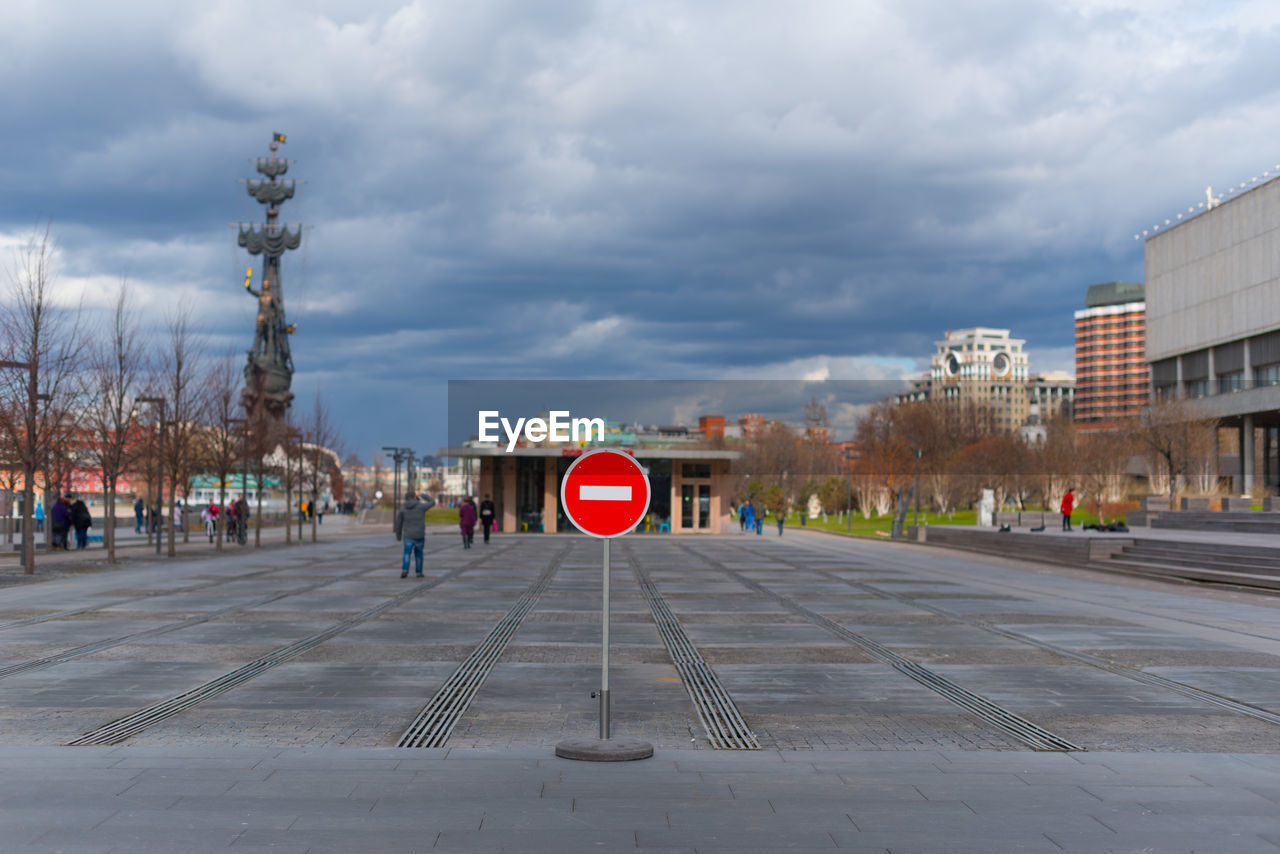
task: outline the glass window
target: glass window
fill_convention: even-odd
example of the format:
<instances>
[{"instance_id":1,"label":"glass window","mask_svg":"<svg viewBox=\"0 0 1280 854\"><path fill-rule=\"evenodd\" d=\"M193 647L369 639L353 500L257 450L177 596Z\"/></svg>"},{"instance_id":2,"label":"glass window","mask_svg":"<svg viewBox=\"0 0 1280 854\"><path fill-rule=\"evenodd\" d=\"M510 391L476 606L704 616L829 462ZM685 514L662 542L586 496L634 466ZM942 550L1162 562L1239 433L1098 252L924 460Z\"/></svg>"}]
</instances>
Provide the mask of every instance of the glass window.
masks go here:
<instances>
[{"instance_id":1,"label":"glass window","mask_svg":"<svg viewBox=\"0 0 1280 854\"><path fill-rule=\"evenodd\" d=\"M1258 366L1255 370L1255 380L1257 385L1275 385L1280 384L1280 363Z\"/></svg>"},{"instance_id":2,"label":"glass window","mask_svg":"<svg viewBox=\"0 0 1280 854\"><path fill-rule=\"evenodd\" d=\"M1227 394L1243 390L1245 386L1243 371L1220 374L1218 378L1219 394Z\"/></svg>"},{"instance_id":3,"label":"glass window","mask_svg":"<svg viewBox=\"0 0 1280 854\"><path fill-rule=\"evenodd\" d=\"M683 478L709 478L711 475L711 467L709 463L684 463L682 466L682 474Z\"/></svg>"}]
</instances>

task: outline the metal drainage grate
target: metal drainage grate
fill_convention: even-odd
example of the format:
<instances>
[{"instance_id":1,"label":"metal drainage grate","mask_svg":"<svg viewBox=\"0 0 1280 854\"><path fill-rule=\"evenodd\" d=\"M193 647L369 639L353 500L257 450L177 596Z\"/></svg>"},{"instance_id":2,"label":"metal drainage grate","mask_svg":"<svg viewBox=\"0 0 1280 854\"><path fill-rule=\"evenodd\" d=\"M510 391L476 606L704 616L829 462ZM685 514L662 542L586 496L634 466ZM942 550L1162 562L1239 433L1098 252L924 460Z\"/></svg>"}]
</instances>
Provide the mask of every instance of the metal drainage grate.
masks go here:
<instances>
[{"instance_id":1,"label":"metal drainage grate","mask_svg":"<svg viewBox=\"0 0 1280 854\"><path fill-rule=\"evenodd\" d=\"M1000 729L1038 751L1084 751L1081 747L1062 738L989 700L954 683L944 677L813 611L706 556L698 555L745 586L776 601L781 606L840 637L984 721Z\"/></svg>"},{"instance_id":2,"label":"metal drainage grate","mask_svg":"<svg viewBox=\"0 0 1280 854\"><path fill-rule=\"evenodd\" d=\"M984 622L956 612L879 588L867 583L846 579L825 570L812 570L828 578L885 598L894 600L992 633L1013 640L1018 641L1150 686L1162 688L1216 707L1280 726L1280 715L1263 708L1218 695L1190 685L1109 661L1101 657L1077 651L1018 632Z\"/></svg>"},{"instance_id":3,"label":"metal drainage grate","mask_svg":"<svg viewBox=\"0 0 1280 854\"><path fill-rule=\"evenodd\" d=\"M191 690L112 722L68 742L68 746L105 745L118 743L184 710L238 686L266 671L303 653L355 626L372 619L449 580L486 560L478 559L448 572L432 581L416 584L411 589L367 610L335 624L326 630L280 648L233 671ZM495 552L489 557L496 557L502 552Z\"/></svg>"},{"instance_id":4,"label":"metal drainage grate","mask_svg":"<svg viewBox=\"0 0 1280 854\"><path fill-rule=\"evenodd\" d=\"M397 743L397 747L443 747L512 637L553 579L570 548L566 547L555 556L550 564L533 584L446 681L413 721Z\"/></svg>"},{"instance_id":5,"label":"metal drainage grate","mask_svg":"<svg viewBox=\"0 0 1280 854\"><path fill-rule=\"evenodd\" d=\"M628 557L644 597L649 606L661 637L692 701L712 747L718 749L760 750L760 745L713 669L702 657L646 572L628 551Z\"/></svg>"}]
</instances>

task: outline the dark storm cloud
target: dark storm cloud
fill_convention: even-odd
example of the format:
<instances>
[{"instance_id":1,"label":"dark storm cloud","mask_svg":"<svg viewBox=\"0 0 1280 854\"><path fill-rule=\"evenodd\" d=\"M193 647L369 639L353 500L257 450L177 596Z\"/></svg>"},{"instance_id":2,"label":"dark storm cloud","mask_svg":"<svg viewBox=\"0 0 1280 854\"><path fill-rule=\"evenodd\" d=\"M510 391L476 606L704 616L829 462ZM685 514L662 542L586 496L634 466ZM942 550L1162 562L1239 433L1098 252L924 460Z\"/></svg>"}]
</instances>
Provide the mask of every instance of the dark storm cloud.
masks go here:
<instances>
[{"instance_id":1,"label":"dark storm cloud","mask_svg":"<svg viewBox=\"0 0 1280 854\"><path fill-rule=\"evenodd\" d=\"M1141 228L1201 198L1205 184L1236 182L1271 165L1276 124L1277 13L1262 7L1167 8L1154 2L776 3L327 3L298 6L230 1L192 8L166 4L51 4L0 11L0 69L6 76L0 226L9 237L52 219L67 277L96 284L128 274L155 321L174 300L190 307L216 347L246 346L254 310L240 286L250 258L235 250L232 223L261 217L242 185L273 130L289 133L290 176L305 181L283 218L310 225L304 248L286 258L285 285L294 337L301 407L319 390L340 414L352 446L443 441L444 380L491 377L835 377L876 379L916 368L948 327L1005 326L1027 341L1034 369L1068 367L1073 313L1091 282L1142 278Z\"/></svg>"}]
</instances>

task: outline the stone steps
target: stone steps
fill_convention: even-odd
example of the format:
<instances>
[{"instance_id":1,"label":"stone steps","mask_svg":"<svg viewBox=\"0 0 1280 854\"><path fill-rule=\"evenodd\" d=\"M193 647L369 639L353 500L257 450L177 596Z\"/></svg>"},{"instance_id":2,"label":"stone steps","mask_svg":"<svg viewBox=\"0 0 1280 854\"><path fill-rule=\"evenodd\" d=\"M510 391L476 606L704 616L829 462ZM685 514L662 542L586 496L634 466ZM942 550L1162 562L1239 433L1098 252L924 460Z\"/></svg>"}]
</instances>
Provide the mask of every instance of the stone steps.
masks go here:
<instances>
[{"instance_id":1,"label":"stone steps","mask_svg":"<svg viewBox=\"0 0 1280 854\"><path fill-rule=\"evenodd\" d=\"M1150 527L1155 528L1173 530L1221 531L1227 532L1280 534L1280 514L1259 512L1219 512L1180 511L1176 512L1162 512L1150 520Z\"/></svg>"}]
</instances>

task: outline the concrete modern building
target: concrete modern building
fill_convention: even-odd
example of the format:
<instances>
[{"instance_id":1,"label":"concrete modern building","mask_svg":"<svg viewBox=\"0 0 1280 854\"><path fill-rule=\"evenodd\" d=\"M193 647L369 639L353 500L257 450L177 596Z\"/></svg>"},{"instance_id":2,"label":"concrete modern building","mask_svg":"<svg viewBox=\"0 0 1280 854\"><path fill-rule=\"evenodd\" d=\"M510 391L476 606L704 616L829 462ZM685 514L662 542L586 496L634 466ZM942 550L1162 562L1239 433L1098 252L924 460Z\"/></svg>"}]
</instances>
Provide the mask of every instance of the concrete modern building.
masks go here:
<instances>
[{"instance_id":1,"label":"concrete modern building","mask_svg":"<svg viewBox=\"0 0 1280 854\"><path fill-rule=\"evenodd\" d=\"M947 332L943 340L936 342L929 374L912 381L912 389L895 396L898 404L924 400L937 400L956 407L985 406L990 408L997 428L1010 431L1018 429L1027 419L1035 403L1042 418L1061 412L1070 413L1074 395L1074 380L1066 373L1030 374L1024 339L1013 339L1008 329L978 327Z\"/></svg>"},{"instance_id":2,"label":"concrete modern building","mask_svg":"<svg viewBox=\"0 0 1280 854\"><path fill-rule=\"evenodd\" d=\"M1084 310L1075 311L1075 349L1076 379L1074 420L1082 430L1105 429L1137 417L1149 399L1150 373L1146 358L1146 307L1143 283L1119 281L1092 285L1087 291Z\"/></svg>"},{"instance_id":3,"label":"concrete modern building","mask_svg":"<svg viewBox=\"0 0 1280 854\"><path fill-rule=\"evenodd\" d=\"M1269 485L1277 482L1271 459L1280 418L1280 180L1273 179L1151 237L1145 241L1147 328L1146 357L1151 366L1151 386L1156 395L1178 394L1200 399L1206 412L1240 431L1239 471L1234 472L1238 492L1252 490L1259 467L1255 452L1256 431L1263 430L1263 476Z\"/></svg>"}]
</instances>

